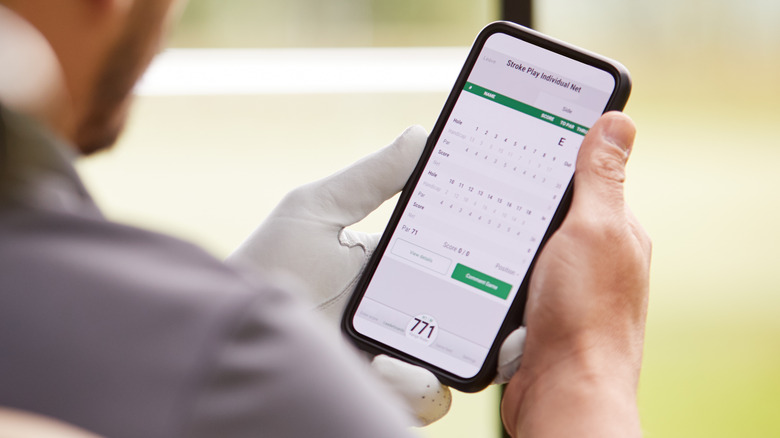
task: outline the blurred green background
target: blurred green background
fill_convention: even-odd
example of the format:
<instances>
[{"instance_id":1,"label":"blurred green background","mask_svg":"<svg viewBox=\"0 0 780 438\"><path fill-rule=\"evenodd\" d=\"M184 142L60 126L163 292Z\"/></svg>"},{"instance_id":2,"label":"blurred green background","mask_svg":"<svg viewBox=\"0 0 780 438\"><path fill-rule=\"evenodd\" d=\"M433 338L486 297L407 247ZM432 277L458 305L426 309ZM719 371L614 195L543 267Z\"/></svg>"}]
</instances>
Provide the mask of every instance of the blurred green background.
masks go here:
<instances>
[{"instance_id":1,"label":"blurred green background","mask_svg":"<svg viewBox=\"0 0 780 438\"><path fill-rule=\"evenodd\" d=\"M535 28L623 62L633 74L634 90L627 109L640 131L629 167L627 195L632 207L654 239L650 311L639 401L643 426L647 437L780 437L780 239L778 202L780 150L776 132L780 126L780 3L768 0L724 1L542 0L535 2ZM146 96L139 98L119 147L79 163L79 169L100 204L112 218L194 240L222 258L256 227L288 189L331 173L386 144L408 125L417 123L431 129L447 92L423 93L375 93L202 96ZM173 47L345 47L368 46L468 46L481 27L498 17L498 2L487 0L328 0L246 1L192 0L171 40ZM427 437L499 437L496 390L492 389L476 395L457 395L451 415L420 432ZM392 207L388 204L357 227L380 232Z\"/></svg>"}]
</instances>

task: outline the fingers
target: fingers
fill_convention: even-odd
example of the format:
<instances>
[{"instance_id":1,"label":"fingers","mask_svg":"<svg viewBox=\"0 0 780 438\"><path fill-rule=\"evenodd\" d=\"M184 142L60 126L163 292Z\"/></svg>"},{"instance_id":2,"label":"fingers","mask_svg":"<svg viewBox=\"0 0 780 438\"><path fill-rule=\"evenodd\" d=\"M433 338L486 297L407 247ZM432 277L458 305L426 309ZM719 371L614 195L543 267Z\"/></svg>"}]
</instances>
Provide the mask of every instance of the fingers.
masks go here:
<instances>
[{"instance_id":1,"label":"fingers","mask_svg":"<svg viewBox=\"0 0 780 438\"><path fill-rule=\"evenodd\" d=\"M500 384L507 383L519 368L523 353L526 337L526 327L520 327L508 335L500 347L497 368L497 375L493 383Z\"/></svg>"},{"instance_id":2,"label":"fingers","mask_svg":"<svg viewBox=\"0 0 780 438\"><path fill-rule=\"evenodd\" d=\"M443 417L450 409L452 398L449 388L441 384L431 372L423 368L383 355L378 355L373 359L371 366L382 378L406 403L409 410L420 422L420 426L424 426L434 422Z\"/></svg>"},{"instance_id":3,"label":"fingers","mask_svg":"<svg viewBox=\"0 0 780 438\"><path fill-rule=\"evenodd\" d=\"M305 191L308 196L300 196L311 201L309 207L310 213L321 219L342 226L348 226L362 219L403 188L418 160L426 143L427 135L423 128L416 126L409 128L389 145L331 176L303 187L298 191Z\"/></svg>"},{"instance_id":4,"label":"fingers","mask_svg":"<svg viewBox=\"0 0 780 438\"><path fill-rule=\"evenodd\" d=\"M602 116L586 135L579 152L576 167L574 193L572 203L572 214L587 211L589 215L600 215L600 217L614 217L617 212L623 215L624 204L623 185L625 178L625 165L633 145L636 129L630 118L623 113L611 112Z\"/></svg>"}]
</instances>

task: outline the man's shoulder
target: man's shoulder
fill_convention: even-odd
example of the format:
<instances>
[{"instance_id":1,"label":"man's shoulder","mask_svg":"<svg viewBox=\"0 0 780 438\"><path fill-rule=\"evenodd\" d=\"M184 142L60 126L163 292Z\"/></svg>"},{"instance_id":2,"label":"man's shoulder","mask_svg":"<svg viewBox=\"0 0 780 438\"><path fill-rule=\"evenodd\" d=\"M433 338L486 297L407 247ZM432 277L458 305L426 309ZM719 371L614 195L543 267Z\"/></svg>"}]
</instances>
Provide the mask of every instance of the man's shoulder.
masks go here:
<instances>
[{"instance_id":1,"label":"man's shoulder","mask_svg":"<svg viewBox=\"0 0 780 438\"><path fill-rule=\"evenodd\" d=\"M121 315L141 315L145 318L183 323L185 319L202 326L215 324L246 307L247 303L261 298L266 293L278 293L276 289L225 264L194 244L166 235L108 221L99 217L87 217L56 212L29 212L22 210L0 215L0 302L13 299L13 305L18 307L27 302L31 306L64 300L68 303L78 303L85 310L91 308L106 314L119 313L114 319L121 319Z\"/></svg>"},{"instance_id":2,"label":"man's shoulder","mask_svg":"<svg viewBox=\"0 0 780 438\"><path fill-rule=\"evenodd\" d=\"M90 426L94 431L124 423L129 418L124 409L133 409L133 413L135 436L149 436L150 430L171 432L177 423L176 413L186 402L213 358L248 309L271 297L287 296L278 290L248 278L193 245L174 238L94 218L65 214L7 210L0 212L0 356L4 357L0 386L4 388L0 403L32 410Z\"/></svg>"},{"instance_id":3,"label":"man's shoulder","mask_svg":"<svg viewBox=\"0 0 780 438\"><path fill-rule=\"evenodd\" d=\"M204 294L209 298L251 294L259 286L256 282L248 280L233 268L225 264L194 244L166 235L108 221L99 217L88 217L60 212L33 212L23 209L0 211L0 268L6 272L2 281L9 287L21 282L32 283L42 287L48 284L51 288L67 288L70 283L110 290L135 289L147 298L180 296L194 298Z\"/></svg>"}]
</instances>

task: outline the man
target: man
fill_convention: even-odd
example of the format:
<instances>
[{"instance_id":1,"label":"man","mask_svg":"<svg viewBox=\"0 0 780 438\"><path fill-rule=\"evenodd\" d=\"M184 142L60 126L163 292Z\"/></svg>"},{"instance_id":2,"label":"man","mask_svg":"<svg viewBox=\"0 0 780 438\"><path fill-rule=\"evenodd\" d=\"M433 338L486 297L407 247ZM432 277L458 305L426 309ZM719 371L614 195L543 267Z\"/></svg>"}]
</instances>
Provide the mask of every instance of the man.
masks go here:
<instances>
[{"instance_id":1,"label":"man","mask_svg":"<svg viewBox=\"0 0 780 438\"><path fill-rule=\"evenodd\" d=\"M0 405L46 415L106 436L265 436L408 437L407 420L390 394L340 341L286 292L308 287L342 301L372 246L372 240L342 230L401 188L418 157L425 137L419 129L410 129L387 148L333 177L294 192L236 255L236 268L223 264L184 242L106 221L92 201L69 163L75 154L88 154L113 144L124 123L133 85L155 54L179 6L172 0L0 0L0 269ZM526 436L565 435L638 436L640 432L635 398L642 352L651 242L623 202L624 167L633 142L634 126L626 116L617 113L603 116L586 137L578 159L574 199L567 219L545 248L533 273L527 308L528 335L522 364L508 385L501 411L508 431ZM295 221L338 268L275 283L258 275L295 248L272 230L292 212L321 219ZM397 387L420 387L415 372L394 364Z\"/></svg>"}]
</instances>

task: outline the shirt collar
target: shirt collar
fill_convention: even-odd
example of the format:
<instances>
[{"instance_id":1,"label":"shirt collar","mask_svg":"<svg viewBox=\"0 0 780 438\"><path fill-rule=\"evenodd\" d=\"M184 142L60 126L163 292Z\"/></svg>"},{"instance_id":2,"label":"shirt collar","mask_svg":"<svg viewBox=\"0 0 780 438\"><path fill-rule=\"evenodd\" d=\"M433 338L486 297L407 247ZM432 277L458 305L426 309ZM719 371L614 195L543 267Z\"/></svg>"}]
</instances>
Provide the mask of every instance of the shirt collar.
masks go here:
<instances>
[{"instance_id":1,"label":"shirt collar","mask_svg":"<svg viewBox=\"0 0 780 438\"><path fill-rule=\"evenodd\" d=\"M71 147L42 124L29 117L10 110L0 105L0 205L7 204L22 205L26 207L56 212L61 212L102 218L102 215L84 186L72 164L78 154Z\"/></svg>"}]
</instances>

